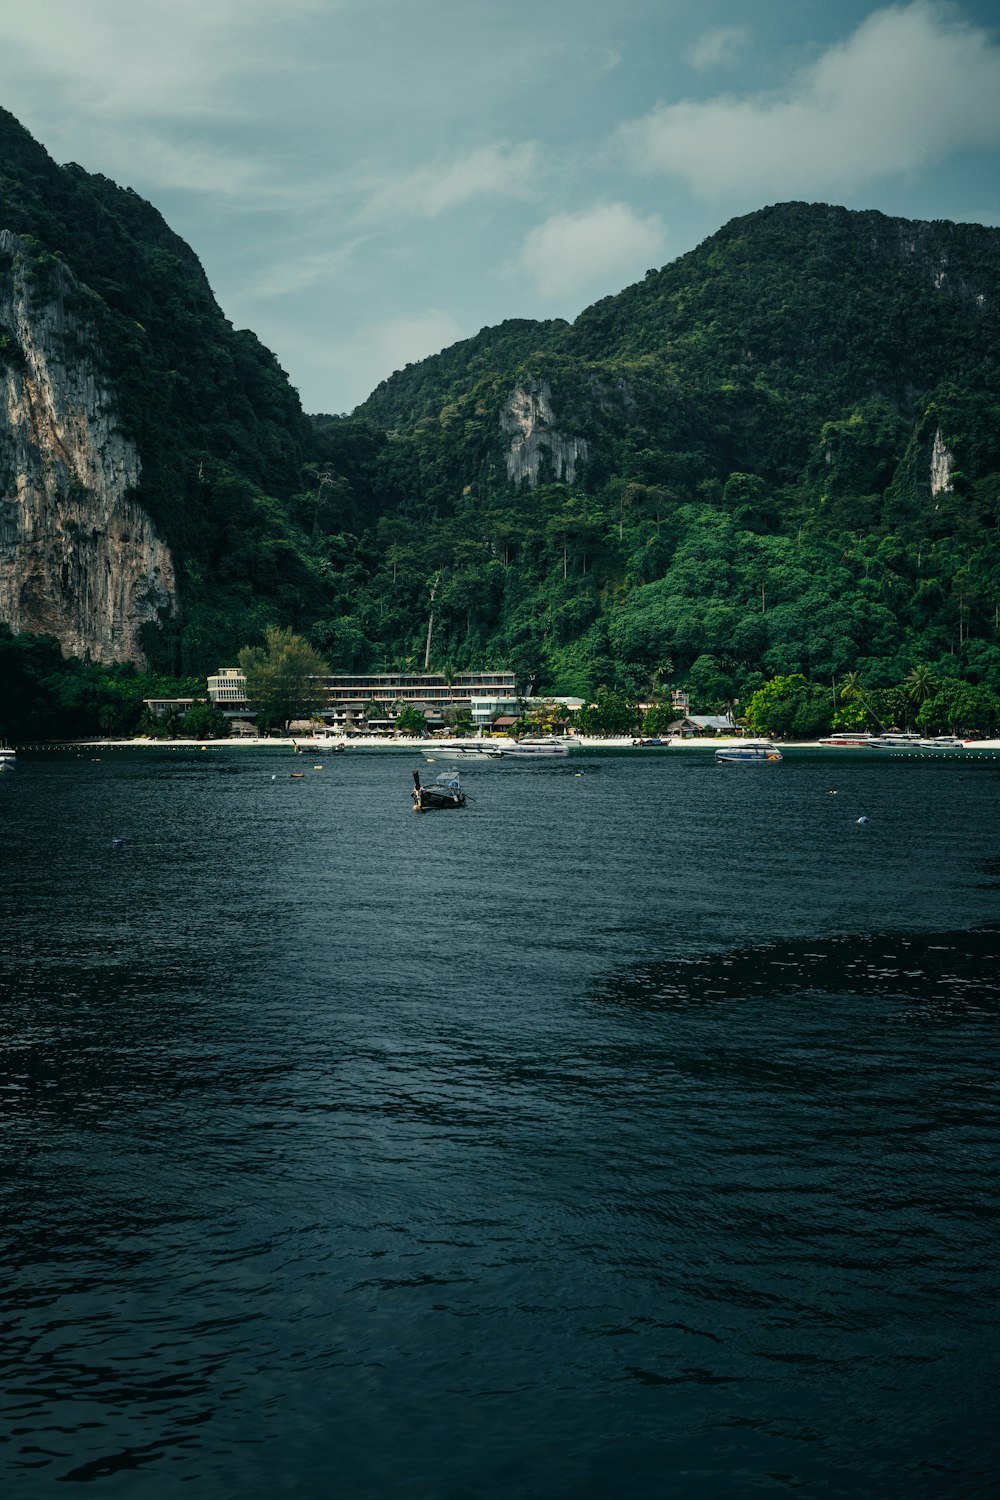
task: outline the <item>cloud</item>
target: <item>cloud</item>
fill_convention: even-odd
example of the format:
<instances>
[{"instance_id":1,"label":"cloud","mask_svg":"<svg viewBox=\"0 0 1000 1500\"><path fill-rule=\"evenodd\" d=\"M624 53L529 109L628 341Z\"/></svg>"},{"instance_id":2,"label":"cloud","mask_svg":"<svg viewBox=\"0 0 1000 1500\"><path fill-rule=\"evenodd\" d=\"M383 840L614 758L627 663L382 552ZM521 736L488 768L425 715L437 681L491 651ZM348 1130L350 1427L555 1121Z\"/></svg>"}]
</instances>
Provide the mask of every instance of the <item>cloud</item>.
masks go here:
<instances>
[{"instance_id":1,"label":"cloud","mask_svg":"<svg viewBox=\"0 0 1000 1500\"><path fill-rule=\"evenodd\" d=\"M691 66L700 71L727 65L734 61L748 35L746 29L741 27L715 27L704 33L687 52L687 60Z\"/></svg>"},{"instance_id":2,"label":"cloud","mask_svg":"<svg viewBox=\"0 0 1000 1500\"><path fill-rule=\"evenodd\" d=\"M332 249L309 252L299 248L268 263L260 277L245 288L247 298L275 299L296 294L318 284L326 283L341 275L354 258L364 238L360 237Z\"/></svg>"},{"instance_id":3,"label":"cloud","mask_svg":"<svg viewBox=\"0 0 1000 1500\"><path fill-rule=\"evenodd\" d=\"M696 193L705 198L731 193L813 197L830 189L848 190L888 174L912 172L962 149L1000 145L1000 50L985 31L959 18L951 6L917 0L875 12L850 36L793 77L787 89L776 95L730 96L664 105L620 130L618 140L634 167L671 174L686 178Z\"/></svg>"},{"instance_id":4,"label":"cloud","mask_svg":"<svg viewBox=\"0 0 1000 1500\"><path fill-rule=\"evenodd\" d=\"M255 207L282 206L296 197L291 173L267 135L267 108L283 88L293 95L317 69L315 55L301 44L304 32L326 6L337 16L342 0L284 0L280 8L271 0L154 0L141 5L132 0L93 0L85 7L72 0L33 0L30 6L0 7L0 77L6 104L58 160L72 160L138 185L147 192L178 189L252 203Z\"/></svg>"},{"instance_id":5,"label":"cloud","mask_svg":"<svg viewBox=\"0 0 1000 1500\"><path fill-rule=\"evenodd\" d=\"M519 265L533 278L538 291L544 298L568 295L594 287L598 282L604 286L640 276L649 266L662 261L666 234L659 217L640 218L626 205L616 201L576 213L555 214L528 234L522 248Z\"/></svg>"},{"instance_id":6,"label":"cloud","mask_svg":"<svg viewBox=\"0 0 1000 1500\"><path fill-rule=\"evenodd\" d=\"M233 85L249 76L280 67L294 65L283 43L294 20L319 13L323 0L263 0L173 0L169 6L136 4L134 0L101 0L83 7L69 0L33 0L30 6L6 7L0 25L3 50L37 82L41 76L58 82L76 106L99 117L212 117L247 112L237 101Z\"/></svg>"},{"instance_id":7,"label":"cloud","mask_svg":"<svg viewBox=\"0 0 1000 1500\"><path fill-rule=\"evenodd\" d=\"M448 210L485 195L522 197L533 197L537 150L531 142L513 146L501 145L482 148L459 157L447 164L426 167L374 186L367 201L356 217L358 222L388 222L417 218L433 218Z\"/></svg>"}]
</instances>

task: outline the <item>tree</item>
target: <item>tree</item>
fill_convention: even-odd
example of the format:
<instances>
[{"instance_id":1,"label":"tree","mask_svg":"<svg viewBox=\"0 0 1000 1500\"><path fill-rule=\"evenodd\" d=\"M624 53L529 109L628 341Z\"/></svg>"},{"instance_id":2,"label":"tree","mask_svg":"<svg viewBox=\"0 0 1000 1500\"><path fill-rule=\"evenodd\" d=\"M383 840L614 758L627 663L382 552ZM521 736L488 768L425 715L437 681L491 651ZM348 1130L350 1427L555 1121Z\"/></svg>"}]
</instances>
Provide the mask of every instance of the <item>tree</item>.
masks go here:
<instances>
[{"instance_id":1,"label":"tree","mask_svg":"<svg viewBox=\"0 0 1000 1500\"><path fill-rule=\"evenodd\" d=\"M832 704L827 689L811 683L801 673L773 678L754 694L747 708L746 723L752 733L805 739L816 738L830 730Z\"/></svg>"},{"instance_id":2,"label":"tree","mask_svg":"<svg viewBox=\"0 0 1000 1500\"><path fill-rule=\"evenodd\" d=\"M387 709L386 704L374 699L370 699L364 706L362 710L362 718L367 722L374 720L383 719L387 717Z\"/></svg>"},{"instance_id":3,"label":"tree","mask_svg":"<svg viewBox=\"0 0 1000 1500\"><path fill-rule=\"evenodd\" d=\"M653 736L658 736L668 732L670 724L677 718L677 711L672 707L665 704L656 704L647 711L642 722L642 727L645 734Z\"/></svg>"},{"instance_id":4,"label":"tree","mask_svg":"<svg viewBox=\"0 0 1000 1500\"><path fill-rule=\"evenodd\" d=\"M248 701L257 709L259 725L268 726L277 725L285 729L293 718L308 718L327 705L327 693L323 678L330 672L326 662L308 642L287 628L269 626L264 631L265 647L245 647L238 653L238 664L246 676Z\"/></svg>"},{"instance_id":5,"label":"tree","mask_svg":"<svg viewBox=\"0 0 1000 1500\"><path fill-rule=\"evenodd\" d=\"M225 737L228 733L228 722L223 714L211 704L195 704L186 713L181 724L181 729L184 735L199 739Z\"/></svg>"},{"instance_id":6,"label":"tree","mask_svg":"<svg viewBox=\"0 0 1000 1500\"><path fill-rule=\"evenodd\" d=\"M566 722L567 714L566 706L549 699L532 707L527 716L527 726L530 732L536 734L553 734L561 732Z\"/></svg>"},{"instance_id":7,"label":"tree","mask_svg":"<svg viewBox=\"0 0 1000 1500\"><path fill-rule=\"evenodd\" d=\"M598 689L595 704L580 708L575 717L576 726L585 734L608 735L623 735L633 732L638 724L638 706L623 694L603 689Z\"/></svg>"},{"instance_id":8,"label":"tree","mask_svg":"<svg viewBox=\"0 0 1000 1500\"><path fill-rule=\"evenodd\" d=\"M460 732L467 732L473 728L473 719L471 705L467 703L453 703L444 708L442 716L444 722L448 727Z\"/></svg>"},{"instance_id":9,"label":"tree","mask_svg":"<svg viewBox=\"0 0 1000 1500\"><path fill-rule=\"evenodd\" d=\"M396 715L395 722L395 728L403 733L417 737L422 737L426 732L426 717L423 712L411 706L407 705L400 709Z\"/></svg>"},{"instance_id":10,"label":"tree","mask_svg":"<svg viewBox=\"0 0 1000 1500\"><path fill-rule=\"evenodd\" d=\"M905 678L906 694L912 704L919 710L928 699L934 695L937 689L933 674L930 668L926 666L920 665L912 668Z\"/></svg>"},{"instance_id":11,"label":"tree","mask_svg":"<svg viewBox=\"0 0 1000 1500\"><path fill-rule=\"evenodd\" d=\"M970 736L991 735L1000 727L1000 698L987 688L958 681L941 684L937 692L924 703L916 719L918 730L927 735L950 733Z\"/></svg>"}]
</instances>

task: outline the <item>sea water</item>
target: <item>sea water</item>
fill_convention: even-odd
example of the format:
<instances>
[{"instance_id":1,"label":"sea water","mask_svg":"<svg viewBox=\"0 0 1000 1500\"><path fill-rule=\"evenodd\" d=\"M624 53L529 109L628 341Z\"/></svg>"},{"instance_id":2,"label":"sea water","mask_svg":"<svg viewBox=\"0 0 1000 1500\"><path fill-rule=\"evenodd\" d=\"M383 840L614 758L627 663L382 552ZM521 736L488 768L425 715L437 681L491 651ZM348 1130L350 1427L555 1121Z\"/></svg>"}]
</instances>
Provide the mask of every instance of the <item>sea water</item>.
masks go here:
<instances>
[{"instance_id":1,"label":"sea water","mask_svg":"<svg viewBox=\"0 0 1000 1500\"><path fill-rule=\"evenodd\" d=\"M794 756L772 766L718 766L702 751L463 766L466 809L414 817L410 772L447 770L401 752L354 752L323 761L278 750L212 747L26 755L0 785L3 968L0 972L2 1444L3 1493L34 1498L86 1481L107 1497L316 1497L488 1500L761 1495L973 1497L995 1494L998 1301L996 1179L1000 764Z\"/></svg>"}]
</instances>

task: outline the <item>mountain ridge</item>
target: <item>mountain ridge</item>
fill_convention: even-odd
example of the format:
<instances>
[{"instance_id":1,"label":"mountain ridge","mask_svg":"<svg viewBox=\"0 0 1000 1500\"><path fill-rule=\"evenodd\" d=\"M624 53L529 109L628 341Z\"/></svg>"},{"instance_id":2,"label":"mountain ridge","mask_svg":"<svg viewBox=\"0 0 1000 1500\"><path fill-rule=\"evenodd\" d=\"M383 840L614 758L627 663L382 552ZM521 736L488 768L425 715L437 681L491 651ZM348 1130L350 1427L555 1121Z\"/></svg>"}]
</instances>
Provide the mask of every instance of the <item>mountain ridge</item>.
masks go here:
<instances>
[{"instance_id":1,"label":"mountain ridge","mask_svg":"<svg viewBox=\"0 0 1000 1500\"><path fill-rule=\"evenodd\" d=\"M211 671L274 622L302 632L343 671L422 664L428 648L433 666L507 666L538 685L591 695L599 686L641 696L669 671L705 705L742 696L773 674L799 673L816 682L859 670L876 686L900 679L917 663L1000 690L998 517L1000 513L999 230L804 203L776 204L732 220L703 243L567 322L511 318L389 377L349 416L305 416L285 373L250 331L234 329L217 305L197 256L141 197L77 166L58 167L11 116L0 111L0 225L18 238L0 279L49 331L51 357L40 361L30 322L0 329L1 454L20 452L42 391L27 376L90 358L106 388L104 403L138 457L129 492L168 551L169 599L141 624L132 658L173 674ZM0 567L9 599L25 586L29 534L36 569L83 591L107 561L79 518L105 481L73 463L30 481L1 465ZM97 421L97 411L76 411L66 430Z\"/></svg>"}]
</instances>

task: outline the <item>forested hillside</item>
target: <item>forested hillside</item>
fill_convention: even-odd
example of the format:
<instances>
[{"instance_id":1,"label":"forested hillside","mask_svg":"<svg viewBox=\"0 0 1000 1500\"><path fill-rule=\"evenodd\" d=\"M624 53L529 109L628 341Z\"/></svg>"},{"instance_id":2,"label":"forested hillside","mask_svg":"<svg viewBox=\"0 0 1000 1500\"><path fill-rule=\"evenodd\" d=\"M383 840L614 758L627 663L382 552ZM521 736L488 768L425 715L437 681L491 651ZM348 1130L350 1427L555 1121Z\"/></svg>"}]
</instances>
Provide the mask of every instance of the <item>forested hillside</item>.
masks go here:
<instances>
[{"instance_id":1,"label":"forested hillside","mask_svg":"<svg viewBox=\"0 0 1000 1500\"><path fill-rule=\"evenodd\" d=\"M259 630L274 611L291 613L302 622L322 608L322 584L286 513L286 501L301 485L302 464L308 460L309 430L295 393L271 353L248 331L236 331L220 312L196 255L141 197L75 165L57 166L10 114L0 110L0 227L26 238L40 301L44 299L56 262L67 264L82 284L78 297L97 326L101 353L116 393L122 427L138 446L142 466L137 497L170 543L178 570L185 612L181 620L149 635L148 655L163 670L204 672L206 663L231 651L247 630ZM12 331L0 329L0 352L19 357Z\"/></svg>"},{"instance_id":2,"label":"forested hillside","mask_svg":"<svg viewBox=\"0 0 1000 1500\"><path fill-rule=\"evenodd\" d=\"M695 251L581 314L574 325L516 325L530 353L462 388L462 346L392 377L359 412L391 414L394 432L376 445L367 584L342 594L336 618L317 624L315 637L341 660L419 659L435 579L435 660L477 664L498 660L549 687L591 694L601 683L639 695L665 675L690 687L701 705L746 697L769 676L799 673L822 684L856 671L874 688L900 682L916 665L1000 688L997 612L1000 595L1000 410L997 303L1000 232L978 226L915 223L821 205L787 204L732 222ZM509 415L514 390L531 399L540 462L537 475L509 475L519 433ZM331 456L359 430L356 418L317 424ZM485 329L476 350L511 347ZM574 454L574 482L566 483L566 451Z\"/></svg>"},{"instance_id":3,"label":"forested hillside","mask_svg":"<svg viewBox=\"0 0 1000 1500\"><path fill-rule=\"evenodd\" d=\"M915 223L823 205L781 204L729 223L695 250L565 323L511 320L392 376L352 416L304 418L287 378L251 333L234 331L218 308L196 257L141 198L77 167L57 167L10 116L0 114L0 226L32 239L40 286L56 257L81 280L142 466L139 495L176 557L182 612L147 641L151 666L172 674L209 672L276 623L304 632L337 670L423 666L429 625L433 668L510 667L538 689L592 696L600 687L640 698L668 683L689 688L700 708L749 698L768 678L797 676L828 694L851 673L871 694L892 689L916 670L937 685L962 682L1000 693L1000 376L997 368L1000 231L973 225Z\"/></svg>"}]
</instances>

